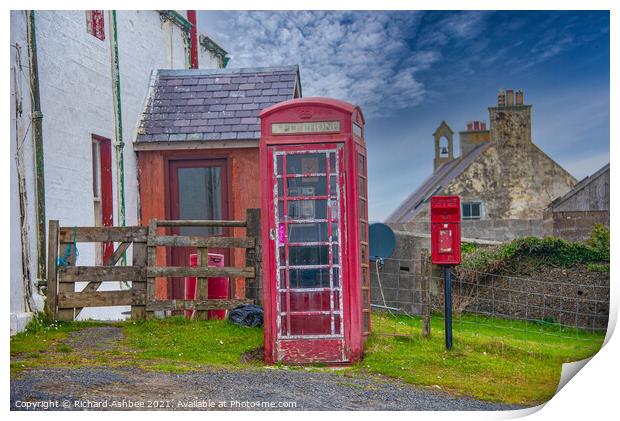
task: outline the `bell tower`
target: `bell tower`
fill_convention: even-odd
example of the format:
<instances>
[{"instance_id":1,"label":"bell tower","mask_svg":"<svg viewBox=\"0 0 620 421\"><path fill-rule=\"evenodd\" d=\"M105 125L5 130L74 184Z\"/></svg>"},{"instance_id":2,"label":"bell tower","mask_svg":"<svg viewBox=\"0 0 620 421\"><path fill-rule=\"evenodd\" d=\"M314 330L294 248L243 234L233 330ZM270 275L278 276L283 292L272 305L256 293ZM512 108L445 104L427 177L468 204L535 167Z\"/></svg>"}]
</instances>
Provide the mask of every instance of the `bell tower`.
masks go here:
<instances>
[{"instance_id":1,"label":"bell tower","mask_svg":"<svg viewBox=\"0 0 620 421\"><path fill-rule=\"evenodd\" d=\"M434 138L435 147L434 170L436 171L441 165L454 159L453 148L453 131L444 120L439 126L433 134Z\"/></svg>"}]
</instances>

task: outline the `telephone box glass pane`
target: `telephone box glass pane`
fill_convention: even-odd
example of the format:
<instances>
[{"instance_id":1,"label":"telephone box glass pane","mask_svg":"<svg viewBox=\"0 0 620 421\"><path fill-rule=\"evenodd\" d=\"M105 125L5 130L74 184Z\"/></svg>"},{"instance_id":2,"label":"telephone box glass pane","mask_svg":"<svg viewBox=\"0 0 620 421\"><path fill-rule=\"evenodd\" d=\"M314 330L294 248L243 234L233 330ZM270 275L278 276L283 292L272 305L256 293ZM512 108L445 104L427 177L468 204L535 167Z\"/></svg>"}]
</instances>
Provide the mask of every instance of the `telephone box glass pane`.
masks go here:
<instances>
[{"instance_id":1,"label":"telephone box glass pane","mask_svg":"<svg viewBox=\"0 0 620 421\"><path fill-rule=\"evenodd\" d=\"M318 242L326 242L329 240L328 235L328 224L324 221L319 223L311 223L289 224L288 229L288 241L291 243ZM335 235L335 241L337 241L337 231L332 233L333 240Z\"/></svg>"},{"instance_id":2,"label":"telephone box glass pane","mask_svg":"<svg viewBox=\"0 0 620 421\"><path fill-rule=\"evenodd\" d=\"M331 335L331 319L330 315L290 315L291 335L296 336L327 335Z\"/></svg>"},{"instance_id":3,"label":"telephone box glass pane","mask_svg":"<svg viewBox=\"0 0 620 421\"><path fill-rule=\"evenodd\" d=\"M329 268L313 268L311 269L289 269L289 278L290 288L328 288L330 284Z\"/></svg>"},{"instance_id":4,"label":"telephone box glass pane","mask_svg":"<svg viewBox=\"0 0 620 421\"><path fill-rule=\"evenodd\" d=\"M287 194L289 197L310 196L326 196L327 192L327 182L325 176L313 176L311 177L302 177L288 178L287 183Z\"/></svg>"},{"instance_id":5,"label":"telephone box glass pane","mask_svg":"<svg viewBox=\"0 0 620 421\"><path fill-rule=\"evenodd\" d=\"M325 154L320 153L308 153L306 154L292 154L287 156L286 167L287 174L307 174L326 173L326 163Z\"/></svg>"},{"instance_id":6,"label":"telephone box glass pane","mask_svg":"<svg viewBox=\"0 0 620 421\"><path fill-rule=\"evenodd\" d=\"M340 200L344 200L338 181L341 163L336 152L332 149L323 151L299 152L274 152L278 187L276 201L278 214L276 224L277 264L279 273L277 310L281 328L280 336L342 336L342 322L338 313L341 307L339 291L341 284L339 263L340 241L340 226L338 222L341 209ZM328 169L331 176L327 176Z\"/></svg>"},{"instance_id":7,"label":"telephone box glass pane","mask_svg":"<svg viewBox=\"0 0 620 421\"><path fill-rule=\"evenodd\" d=\"M289 292L290 306L290 312L328 311L329 313L331 304L329 291L307 292L291 291L293 292ZM284 307L286 305L286 294L281 292L281 299Z\"/></svg>"},{"instance_id":8,"label":"telephone box glass pane","mask_svg":"<svg viewBox=\"0 0 620 421\"><path fill-rule=\"evenodd\" d=\"M329 264L329 251L328 246L317 245L319 246L290 246L289 249L288 261L290 266L296 266L325 265Z\"/></svg>"},{"instance_id":9,"label":"telephone box glass pane","mask_svg":"<svg viewBox=\"0 0 620 421\"><path fill-rule=\"evenodd\" d=\"M295 200L288 202L288 217L291 219L327 219L327 200Z\"/></svg>"}]
</instances>

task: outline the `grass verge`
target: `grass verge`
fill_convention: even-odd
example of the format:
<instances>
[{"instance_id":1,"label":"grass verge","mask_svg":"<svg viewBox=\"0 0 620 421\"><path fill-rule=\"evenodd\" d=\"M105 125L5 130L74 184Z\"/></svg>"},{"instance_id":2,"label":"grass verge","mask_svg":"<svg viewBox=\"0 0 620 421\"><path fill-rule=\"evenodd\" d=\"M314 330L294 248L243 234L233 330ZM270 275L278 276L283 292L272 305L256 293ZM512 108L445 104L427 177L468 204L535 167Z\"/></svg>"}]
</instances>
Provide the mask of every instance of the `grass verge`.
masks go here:
<instances>
[{"instance_id":1,"label":"grass verge","mask_svg":"<svg viewBox=\"0 0 620 421\"><path fill-rule=\"evenodd\" d=\"M453 393L471 396L479 399L524 405L540 404L550 399L555 393L560 377L562 364L590 357L600 350L605 334L562 330L556 327L484 317L466 316L456 319L453 328L453 348L449 352L445 350L443 319L436 317L431 322L431 338L423 338L421 334L421 321L404 316L373 314L373 333L367 342L364 360L353 367L358 370L381 374L419 385L434 386ZM408 336L389 336L380 333L402 334Z\"/></svg>"},{"instance_id":2,"label":"grass verge","mask_svg":"<svg viewBox=\"0 0 620 421\"><path fill-rule=\"evenodd\" d=\"M449 353L444 350L443 319L433 318L430 338L421 337L421 320L373 313L373 333L367 342L364 360L341 372L347 375L379 374L422 386L437 386L448 392L488 400L525 405L539 404L551 398L556 390L563 363L586 358L596 353L602 344L605 335L573 331L559 331L556 327L478 317L464 316L454 324L454 347ZM26 332L11 337L11 372L16 375L25 368L62 366L79 367L105 366L110 367L138 367L150 370L181 372L209 367L236 369L261 367L262 363L254 357L244 358L263 345L263 331L259 328L242 328L223 321L187 321L181 318L109 324L122 328L124 339L100 349L83 342L78 349L65 343L70 333L89 327L106 325L97 322L33 323ZM401 334L405 336L386 336L381 333Z\"/></svg>"}]
</instances>

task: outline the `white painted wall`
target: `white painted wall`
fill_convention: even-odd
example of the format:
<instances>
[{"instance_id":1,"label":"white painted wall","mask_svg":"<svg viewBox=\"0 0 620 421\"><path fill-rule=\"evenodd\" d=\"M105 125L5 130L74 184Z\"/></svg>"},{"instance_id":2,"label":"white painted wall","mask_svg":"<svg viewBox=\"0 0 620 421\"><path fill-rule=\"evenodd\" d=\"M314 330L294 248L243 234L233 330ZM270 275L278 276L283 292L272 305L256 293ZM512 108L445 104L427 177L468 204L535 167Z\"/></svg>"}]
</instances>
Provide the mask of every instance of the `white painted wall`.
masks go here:
<instances>
[{"instance_id":1,"label":"white painted wall","mask_svg":"<svg viewBox=\"0 0 620 421\"><path fill-rule=\"evenodd\" d=\"M11 51L11 72L10 83L11 93L10 116L11 120L10 135L10 237L11 241L10 254L10 326L12 334L23 329L32 316L32 311L27 302L25 292L25 284L29 282L31 290L36 291L34 283L37 275L37 231L35 207L36 201L34 178L34 153L29 122L30 108L30 96L28 74L28 53L26 37L26 14L21 11L11 11L11 29L10 33ZM24 220L25 246L23 251L20 231L20 197L18 188L17 159L21 160L21 173L25 180ZM26 263L28 273L24 274L22 267L22 257L24 251L29 258ZM35 294L32 305L42 307L43 297ZM16 108L20 108L21 112L17 112Z\"/></svg>"},{"instance_id":2,"label":"white painted wall","mask_svg":"<svg viewBox=\"0 0 620 421\"><path fill-rule=\"evenodd\" d=\"M47 220L58 219L61 226L92 226L94 222L92 182L91 134L97 134L115 141L115 104L113 94L111 12L105 12L105 40L100 40L87 32L85 11L36 11L36 18L41 106L43 114L43 136L45 167L46 211ZM138 193L136 159L132 146L139 116L143 108L152 70L158 68L187 68L187 55L184 33L173 22L162 20L157 11L117 11L117 17L124 149L126 225L136 225L138 220ZM28 69L24 68L17 85L11 80L12 103L11 152L14 157L16 153L16 138L21 137L25 139L21 149L26 167L28 199L27 220L28 224L31 283L36 275L37 249L36 244L36 211L32 138L30 133L24 138L23 133L29 124L28 99ZM21 328L12 320L25 317L29 310L24 303L24 295L16 166L13 158L11 164L11 320L16 329ZM26 14L22 11L11 12L11 45L22 45L22 65L28 66L26 35ZM87 308L80 313L80 318L111 319L123 318L129 307ZM95 245L80 243L78 265L92 265L95 261ZM120 224L118 213L116 152L112 146L114 210L114 225ZM14 98L24 96L24 112L16 118ZM122 286L117 283L106 283L100 289L118 289ZM11 64L16 63L16 48L11 48ZM214 60L200 67L214 67L218 63Z\"/></svg>"}]
</instances>

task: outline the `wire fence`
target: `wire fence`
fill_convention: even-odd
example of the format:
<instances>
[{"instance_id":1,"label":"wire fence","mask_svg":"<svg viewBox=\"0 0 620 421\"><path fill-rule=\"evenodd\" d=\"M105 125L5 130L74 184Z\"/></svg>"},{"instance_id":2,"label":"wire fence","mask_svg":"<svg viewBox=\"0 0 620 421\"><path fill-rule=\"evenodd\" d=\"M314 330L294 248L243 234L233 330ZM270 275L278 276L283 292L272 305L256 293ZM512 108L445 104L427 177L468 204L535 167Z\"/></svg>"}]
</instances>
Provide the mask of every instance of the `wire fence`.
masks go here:
<instances>
[{"instance_id":1,"label":"wire fence","mask_svg":"<svg viewBox=\"0 0 620 421\"><path fill-rule=\"evenodd\" d=\"M460 268L455 271L452 279L453 321L455 326L461 324L494 327L513 332L534 333L579 339L591 337L593 332L604 333L607 328L609 309L609 274L595 274L575 282L566 278L554 279L539 279L521 276L501 275ZM382 317L377 318L372 330L379 334L407 334L403 328L393 322L410 319L413 323L403 323L411 327L409 334L420 334L419 329L424 327L424 318L443 319L444 279L425 259L422 253L418 259L386 259L374 263L371 279L371 303L375 313L393 319L391 323L382 323ZM529 335L517 335L525 338Z\"/></svg>"}]
</instances>

